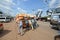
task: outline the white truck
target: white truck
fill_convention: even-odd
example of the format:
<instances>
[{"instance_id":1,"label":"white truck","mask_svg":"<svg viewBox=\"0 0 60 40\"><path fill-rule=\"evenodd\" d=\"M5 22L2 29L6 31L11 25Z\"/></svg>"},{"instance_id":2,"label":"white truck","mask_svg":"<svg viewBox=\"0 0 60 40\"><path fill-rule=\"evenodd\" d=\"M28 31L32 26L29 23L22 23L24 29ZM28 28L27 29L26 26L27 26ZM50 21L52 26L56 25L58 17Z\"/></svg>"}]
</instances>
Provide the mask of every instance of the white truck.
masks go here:
<instances>
[{"instance_id":1,"label":"white truck","mask_svg":"<svg viewBox=\"0 0 60 40\"><path fill-rule=\"evenodd\" d=\"M52 16L51 14L51 19L50 23L52 26L52 28L55 27L59 29L60 31L60 7L58 8L57 8L54 10Z\"/></svg>"}]
</instances>

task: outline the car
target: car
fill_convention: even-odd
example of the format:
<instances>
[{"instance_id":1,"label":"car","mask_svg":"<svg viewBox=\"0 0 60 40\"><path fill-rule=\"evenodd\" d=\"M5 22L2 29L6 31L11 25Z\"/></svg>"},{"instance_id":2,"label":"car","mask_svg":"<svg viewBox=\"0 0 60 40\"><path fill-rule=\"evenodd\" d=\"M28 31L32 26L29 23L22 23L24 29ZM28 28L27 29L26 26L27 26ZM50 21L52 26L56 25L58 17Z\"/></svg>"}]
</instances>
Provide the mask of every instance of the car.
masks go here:
<instances>
[{"instance_id":1,"label":"car","mask_svg":"<svg viewBox=\"0 0 60 40\"><path fill-rule=\"evenodd\" d=\"M0 23L0 32L3 31L4 28L2 23Z\"/></svg>"},{"instance_id":2,"label":"car","mask_svg":"<svg viewBox=\"0 0 60 40\"><path fill-rule=\"evenodd\" d=\"M51 19L50 24L53 26L51 27L55 27L59 29L60 31L60 14L53 14L55 15L51 15Z\"/></svg>"}]
</instances>

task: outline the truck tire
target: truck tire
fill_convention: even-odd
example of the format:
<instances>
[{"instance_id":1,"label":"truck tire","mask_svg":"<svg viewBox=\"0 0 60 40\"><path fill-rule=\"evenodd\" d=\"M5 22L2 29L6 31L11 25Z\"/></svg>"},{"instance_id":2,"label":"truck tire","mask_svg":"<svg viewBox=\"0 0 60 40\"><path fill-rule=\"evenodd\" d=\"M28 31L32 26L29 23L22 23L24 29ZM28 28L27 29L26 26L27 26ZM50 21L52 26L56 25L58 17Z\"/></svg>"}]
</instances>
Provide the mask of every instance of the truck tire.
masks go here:
<instances>
[{"instance_id":1,"label":"truck tire","mask_svg":"<svg viewBox=\"0 0 60 40\"><path fill-rule=\"evenodd\" d=\"M54 38L54 40L60 40L60 35L56 35Z\"/></svg>"},{"instance_id":2,"label":"truck tire","mask_svg":"<svg viewBox=\"0 0 60 40\"><path fill-rule=\"evenodd\" d=\"M60 30L60 25L58 25L58 30Z\"/></svg>"}]
</instances>

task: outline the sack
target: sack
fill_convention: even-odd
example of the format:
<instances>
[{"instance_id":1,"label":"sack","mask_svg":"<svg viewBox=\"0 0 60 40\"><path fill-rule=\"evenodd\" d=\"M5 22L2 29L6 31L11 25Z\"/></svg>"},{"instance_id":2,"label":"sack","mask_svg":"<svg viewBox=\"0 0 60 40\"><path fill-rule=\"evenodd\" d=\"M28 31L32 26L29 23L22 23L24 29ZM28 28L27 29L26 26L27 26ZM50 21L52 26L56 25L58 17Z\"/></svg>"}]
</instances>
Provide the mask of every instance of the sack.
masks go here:
<instances>
[{"instance_id":1,"label":"sack","mask_svg":"<svg viewBox=\"0 0 60 40\"><path fill-rule=\"evenodd\" d=\"M24 19L24 17L20 17L17 19Z\"/></svg>"}]
</instances>

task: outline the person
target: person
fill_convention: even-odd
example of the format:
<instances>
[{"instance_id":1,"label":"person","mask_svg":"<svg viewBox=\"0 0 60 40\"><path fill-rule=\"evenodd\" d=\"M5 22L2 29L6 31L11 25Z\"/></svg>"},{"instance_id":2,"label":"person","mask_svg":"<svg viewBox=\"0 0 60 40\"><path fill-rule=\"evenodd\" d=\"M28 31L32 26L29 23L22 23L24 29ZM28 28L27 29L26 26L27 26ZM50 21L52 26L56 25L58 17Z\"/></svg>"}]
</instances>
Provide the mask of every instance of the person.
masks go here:
<instances>
[{"instance_id":1,"label":"person","mask_svg":"<svg viewBox=\"0 0 60 40\"><path fill-rule=\"evenodd\" d=\"M35 29L35 22L34 18L31 18L32 26L33 29Z\"/></svg>"},{"instance_id":2,"label":"person","mask_svg":"<svg viewBox=\"0 0 60 40\"><path fill-rule=\"evenodd\" d=\"M29 27L29 22L27 17L25 17L26 28L28 31Z\"/></svg>"},{"instance_id":3,"label":"person","mask_svg":"<svg viewBox=\"0 0 60 40\"><path fill-rule=\"evenodd\" d=\"M28 20L30 25L33 31L33 26L31 20L32 19Z\"/></svg>"},{"instance_id":4,"label":"person","mask_svg":"<svg viewBox=\"0 0 60 40\"><path fill-rule=\"evenodd\" d=\"M23 29L23 23L21 19L19 21L19 25L18 34L19 32L22 36L24 34Z\"/></svg>"},{"instance_id":5,"label":"person","mask_svg":"<svg viewBox=\"0 0 60 40\"><path fill-rule=\"evenodd\" d=\"M38 26L36 18L34 18L34 23L36 27Z\"/></svg>"}]
</instances>

